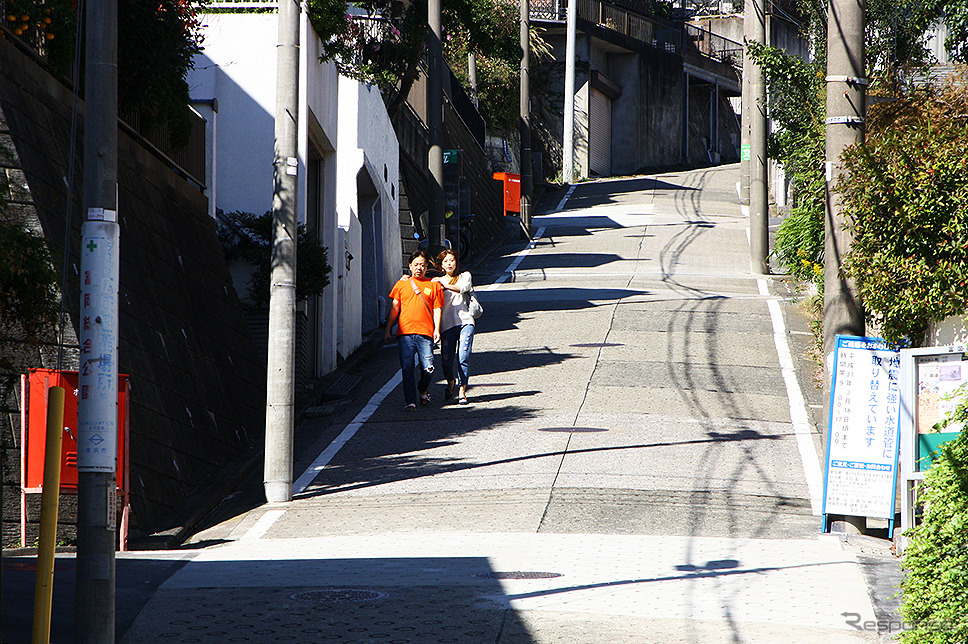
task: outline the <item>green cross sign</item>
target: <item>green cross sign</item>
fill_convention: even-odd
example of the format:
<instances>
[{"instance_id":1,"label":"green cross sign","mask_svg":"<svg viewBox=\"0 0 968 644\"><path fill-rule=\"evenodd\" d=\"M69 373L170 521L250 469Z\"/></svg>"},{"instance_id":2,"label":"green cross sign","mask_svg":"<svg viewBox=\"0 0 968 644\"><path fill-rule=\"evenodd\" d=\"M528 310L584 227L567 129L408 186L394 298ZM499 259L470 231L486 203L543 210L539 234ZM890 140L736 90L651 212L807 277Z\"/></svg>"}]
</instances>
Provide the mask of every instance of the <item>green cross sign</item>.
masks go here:
<instances>
[{"instance_id":1,"label":"green cross sign","mask_svg":"<svg viewBox=\"0 0 968 644\"><path fill-rule=\"evenodd\" d=\"M88 243L87 247L89 251L89 252L93 252L97 248L97 244L92 240Z\"/></svg>"}]
</instances>

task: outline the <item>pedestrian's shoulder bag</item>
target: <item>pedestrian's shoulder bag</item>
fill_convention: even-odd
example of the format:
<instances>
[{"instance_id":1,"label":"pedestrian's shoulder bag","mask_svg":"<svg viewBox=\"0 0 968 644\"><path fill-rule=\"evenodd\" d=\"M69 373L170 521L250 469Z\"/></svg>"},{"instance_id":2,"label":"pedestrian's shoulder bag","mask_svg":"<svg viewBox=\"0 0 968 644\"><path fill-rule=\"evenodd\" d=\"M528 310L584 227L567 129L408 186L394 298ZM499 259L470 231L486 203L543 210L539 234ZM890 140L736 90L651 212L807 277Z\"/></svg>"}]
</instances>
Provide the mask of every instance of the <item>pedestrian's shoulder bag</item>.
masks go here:
<instances>
[{"instance_id":1,"label":"pedestrian's shoulder bag","mask_svg":"<svg viewBox=\"0 0 968 644\"><path fill-rule=\"evenodd\" d=\"M466 293L468 309L468 311L473 318L478 318L482 315L484 311L483 307L480 303L475 294L473 288Z\"/></svg>"},{"instance_id":2,"label":"pedestrian's shoulder bag","mask_svg":"<svg viewBox=\"0 0 968 644\"><path fill-rule=\"evenodd\" d=\"M415 294L421 299L428 310L432 315L432 309L429 303L424 296L414 281L412 277L409 278L409 282Z\"/></svg>"}]
</instances>

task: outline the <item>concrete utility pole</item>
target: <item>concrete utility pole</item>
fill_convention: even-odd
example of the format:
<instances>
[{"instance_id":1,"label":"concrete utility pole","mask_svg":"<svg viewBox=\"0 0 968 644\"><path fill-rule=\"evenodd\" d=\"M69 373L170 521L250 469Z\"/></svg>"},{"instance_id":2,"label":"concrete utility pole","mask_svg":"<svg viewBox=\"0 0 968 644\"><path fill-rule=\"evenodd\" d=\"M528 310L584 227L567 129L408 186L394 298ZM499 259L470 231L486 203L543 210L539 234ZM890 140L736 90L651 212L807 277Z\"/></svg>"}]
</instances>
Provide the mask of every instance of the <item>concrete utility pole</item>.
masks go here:
<instances>
[{"instance_id":1,"label":"concrete utility pole","mask_svg":"<svg viewBox=\"0 0 968 644\"><path fill-rule=\"evenodd\" d=\"M864 335L865 330L863 310L855 284L841 275L842 256L849 250L852 240L849 231L845 230L839 196L832 191L842 172L841 155L846 147L863 142L865 133L866 67L864 42L865 20L865 5L863 0L829 0L828 15L826 155L825 251L824 270L823 349L826 357L834 350L836 334Z\"/></svg>"},{"instance_id":2,"label":"concrete utility pole","mask_svg":"<svg viewBox=\"0 0 968 644\"><path fill-rule=\"evenodd\" d=\"M564 91L564 108L562 168L562 183L570 185L574 180L574 120L576 43L577 21L577 0L567 0L566 29L566 49Z\"/></svg>"},{"instance_id":3,"label":"concrete utility pole","mask_svg":"<svg viewBox=\"0 0 968 644\"><path fill-rule=\"evenodd\" d=\"M740 204L745 207L748 215L750 200L750 160L751 156L750 133L750 127L753 99L751 80L753 65L752 58L747 48L744 52L741 85L741 128L740 137L741 143L740 166ZM744 43L751 41L750 24L754 21L748 17L753 10L752 4L746 4L744 17L743 30Z\"/></svg>"},{"instance_id":4,"label":"concrete utility pole","mask_svg":"<svg viewBox=\"0 0 968 644\"><path fill-rule=\"evenodd\" d=\"M79 473L78 488L75 616L75 643L106 644L115 642L115 559L117 499L116 479L118 424L118 291L120 258L117 189L117 0L88 0L85 16L86 32L84 155L84 219L81 229L81 286L77 469Z\"/></svg>"},{"instance_id":5,"label":"concrete utility pole","mask_svg":"<svg viewBox=\"0 0 968 644\"><path fill-rule=\"evenodd\" d=\"M471 98L475 108L479 107L477 68L476 54L472 51L468 53L468 74Z\"/></svg>"},{"instance_id":6,"label":"concrete utility pole","mask_svg":"<svg viewBox=\"0 0 968 644\"><path fill-rule=\"evenodd\" d=\"M750 213L751 268L754 273L764 274L769 273L769 236L768 232L769 214L768 162L767 153L767 99L765 79L760 65L750 64L750 93L752 99L749 104L750 132L750 189L749 193ZM749 41L766 45L766 16L764 8L764 0L746 0L745 22Z\"/></svg>"},{"instance_id":7,"label":"concrete utility pole","mask_svg":"<svg viewBox=\"0 0 968 644\"><path fill-rule=\"evenodd\" d=\"M828 416L832 378L832 355L838 334L865 336L864 311L854 281L844 278L841 271L842 259L852 244L851 233L845 229L840 198L832 189L843 172L841 155L848 146L864 142L866 107L865 12L864 0L829 0L827 13L828 35L826 91L826 145L825 238L823 324L823 348L827 369L824 380ZM845 516L828 518L833 528L844 532L859 533L866 529L866 517Z\"/></svg>"},{"instance_id":8,"label":"concrete utility pole","mask_svg":"<svg viewBox=\"0 0 968 644\"><path fill-rule=\"evenodd\" d=\"M522 55L520 63L520 132L521 142L520 161L521 165L520 202L520 211L521 223L525 234L528 239L532 238L531 219L532 197L533 189L531 143L529 71L530 63L530 31L529 0L520 0L520 40Z\"/></svg>"},{"instance_id":9,"label":"concrete utility pole","mask_svg":"<svg viewBox=\"0 0 968 644\"><path fill-rule=\"evenodd\" d=\"M442 248L446 237L444 229L444 216L445 204L442 142L443 136L443 73L444 65L442 48L441 0L428 0L428 57L427 110L429 142L428 165L430 176L429 192L430 198L428 239L430 250Z\"/></svg>"},{"instance_id":10,"label":"concrete utility pole","mask_svg":"<svg viewBox=\"0 0 968 644\"><path fill-rule=\"evenodd\" d=\"M268 502L287 502L292 500L294 408L296 279L297 259L298 116L299 96L299 0L280 0L278 16L277 74L276 84L273 219L269 315L269 340L267 360L267 394L264 481L265 496Z\"/></svg>"}]
</instances>

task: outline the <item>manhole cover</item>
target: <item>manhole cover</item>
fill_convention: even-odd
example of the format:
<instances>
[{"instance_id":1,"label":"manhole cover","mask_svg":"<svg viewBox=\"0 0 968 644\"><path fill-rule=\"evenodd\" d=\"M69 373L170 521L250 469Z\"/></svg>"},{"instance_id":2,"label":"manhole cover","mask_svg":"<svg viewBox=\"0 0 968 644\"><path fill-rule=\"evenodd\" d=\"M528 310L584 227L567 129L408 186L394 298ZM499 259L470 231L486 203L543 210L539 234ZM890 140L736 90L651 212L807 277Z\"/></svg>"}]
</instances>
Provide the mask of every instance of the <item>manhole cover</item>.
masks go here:
<instances>
[{"instance_id":1,"label":"manhole cover","mask_svg":"<svg viewBox=\"0 0 968 644\"><path fill-rule=\"evenodd\" d=\"M604 428L582 427L552 427L550 428L539 428L539 431L554 432L577 433L605 432L609 430Z\"/></svg>"},{"instance_id":2,"label":"manhole cover","mask_svg":"<svg viewBox=\"0 0 968 644\"><path fill-rule=\"evenodd\" d=\"M616 347L620 347L625 345L621 343L616 343L603 342L599 343L587 343L573 344L569 346L577 348L597 348Z\"/></svg>"},{"instance_id":3,"label":"manhole cover","mask_svg":"<svg viewBox=\"0 0 968 644\"><path fill-rule=\"evenodd\" d=\"M547 572L523 571L510 571L502 572L475 573L470 576L479 579L546 579L555 578L563 576L561 573Z\"/></svg>"},{"instance_id":4,"label":"manhole cover","mask_svg":"<svg viewBox=\"0 0 968 644\"><path fill-rule=\"evenodd\" d=\"M364 589L337 588L325 590L307 591L294 594L290 596L291 599L321 604L344 603L359 603L383 599L389 596L385 593Z\"/></svg>"}]
</instances>

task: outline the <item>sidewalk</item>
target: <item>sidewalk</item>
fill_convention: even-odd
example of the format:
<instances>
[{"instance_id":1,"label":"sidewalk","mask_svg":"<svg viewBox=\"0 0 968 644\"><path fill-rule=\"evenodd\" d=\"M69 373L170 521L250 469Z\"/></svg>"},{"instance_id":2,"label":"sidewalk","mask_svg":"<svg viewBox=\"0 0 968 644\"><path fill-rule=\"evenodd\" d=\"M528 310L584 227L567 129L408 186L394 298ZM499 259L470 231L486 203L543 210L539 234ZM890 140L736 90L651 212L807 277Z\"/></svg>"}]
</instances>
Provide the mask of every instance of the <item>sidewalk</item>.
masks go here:
<instances>
[{"instance_id":1,"label":"sidewalk","mask_svg":"<svg viewBox=\"0 0 968 644\"><path fill-rule=\"evenodd\" d=\"M851 626L891 616L897 565L885 540L817 534L823 443L812 418L821 402L791 340L808 342L808 332L779 280L750 274L747 235L733 189L739 168L734 167L580 184L557 211L535 217L535 243L512 244L474 270L475 285L485 309L475 337L469 407L441 402L443 385L435 385L432 407L404 413L395 349L383 347L357 369L362 384L328 416L306 419L296 437L296 499L289 504L261 505L261 482L253 476L183 551L119 555L119 570L130 560L168 559L171 570L124 633L121 642L198 641L597 643L886 642L886 634Z\"/></svg>"}]
</instances>

